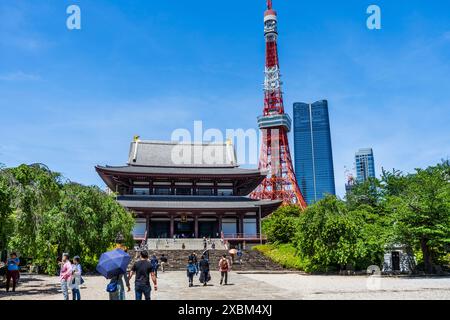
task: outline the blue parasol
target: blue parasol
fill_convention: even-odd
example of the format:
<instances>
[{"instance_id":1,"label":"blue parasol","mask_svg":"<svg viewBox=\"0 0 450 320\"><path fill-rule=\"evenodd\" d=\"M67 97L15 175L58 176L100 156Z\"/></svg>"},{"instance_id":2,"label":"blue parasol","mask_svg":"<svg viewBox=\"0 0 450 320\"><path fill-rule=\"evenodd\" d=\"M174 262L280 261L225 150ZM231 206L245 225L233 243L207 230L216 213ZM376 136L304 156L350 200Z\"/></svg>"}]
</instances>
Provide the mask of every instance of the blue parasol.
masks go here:
<instances>
[{"instance_id":1,"label":"blue parasol","mask_svg":"<svg viewBox=\"0 0 450 320\"><path fill-rule=\"evenodd\" d=\"M128 265L131 259L131 258L127 253L120 249L115 249L117 250L110 251L102 254L96 269L98 272L108 279L110 279L121 274L126 273Z\"/></svg>"}]
</instances>

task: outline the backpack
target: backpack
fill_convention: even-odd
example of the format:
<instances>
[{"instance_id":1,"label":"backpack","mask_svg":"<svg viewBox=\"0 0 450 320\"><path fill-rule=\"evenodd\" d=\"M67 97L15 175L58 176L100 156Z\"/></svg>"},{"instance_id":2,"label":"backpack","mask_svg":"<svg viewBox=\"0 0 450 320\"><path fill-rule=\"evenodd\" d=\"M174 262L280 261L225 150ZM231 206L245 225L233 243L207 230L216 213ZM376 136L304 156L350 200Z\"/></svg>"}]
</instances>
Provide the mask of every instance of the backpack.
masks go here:
<instances>
[{"instance_id":1,"label":"backpack","mask_svg":"<svg viewBox=\"0 0 450 320\"><path fill-rule=\"evenodd\" d=\"M188 268L188 272L191 273L196 273L196 268L194 264L189 264L187 270Z\"/></svg>"},{"instance_id":2,"label":"backpack","mask_svg":"<svg viewBox=\"0 0 450 320\"><path fill-rule=\"evenodd\" d=\"M228 268L228 261L226 259L222 259L220 263L220 266L222 270L227 270Z\"/></svg>"},{"instance_id":3,"label":"backpack","mask_svg":"<svg viewBox=\"0 0 450 320\"><path fill-rule=\"evenodd\" d=\"M118 288L117 286L117 282L115 281L112 282L107 285L106 291L110 293L112 293L116 292Z\"/></svg>"}]
</instances>

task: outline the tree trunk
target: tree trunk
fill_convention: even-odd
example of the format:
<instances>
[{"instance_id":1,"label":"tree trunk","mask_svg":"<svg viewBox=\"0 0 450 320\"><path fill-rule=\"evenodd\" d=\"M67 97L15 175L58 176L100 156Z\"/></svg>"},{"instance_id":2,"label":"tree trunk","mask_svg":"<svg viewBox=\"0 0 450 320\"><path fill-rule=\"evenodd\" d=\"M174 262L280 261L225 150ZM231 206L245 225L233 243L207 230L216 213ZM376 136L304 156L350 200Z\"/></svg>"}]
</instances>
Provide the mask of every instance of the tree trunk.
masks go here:
<instances>
[{"instance_id":1,"label":"tree trunk","mask_svg":"<svg viewBox=\"0 0 450 320\"><path fill-rule=\"evenodd\" d=\"M414 258L414 252L411 246L409 244L406 248L406 252L408 256L408 264L410 271L412 274L416 273L416 264Z\"/></svg>"},{"instance_id":2,"label":"tree trunk","mask_svg":"<svg viewBox=\"0 0 450 320\"><path fill-rule=\"evenodd\" d=\"M422 238L421 241L421 248L423 255L424 264L426 273L431 274L433 270L433 266L430 252L429 248L427 244L428 240L426 238Z\"/></svg>"}]
</instances>

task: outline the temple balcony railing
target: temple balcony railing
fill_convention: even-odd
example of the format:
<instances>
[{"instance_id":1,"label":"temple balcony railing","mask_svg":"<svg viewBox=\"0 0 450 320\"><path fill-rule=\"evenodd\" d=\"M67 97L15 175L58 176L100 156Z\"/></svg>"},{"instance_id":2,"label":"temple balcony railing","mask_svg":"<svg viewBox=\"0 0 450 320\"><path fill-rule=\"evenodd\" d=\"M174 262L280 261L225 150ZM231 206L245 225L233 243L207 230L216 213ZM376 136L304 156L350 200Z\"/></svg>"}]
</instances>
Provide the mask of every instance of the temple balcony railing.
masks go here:
<instances>
[{"instance_id":1,"label":"temple balcony railing","mask_svg":"<svg viewBox=\"0 0 450 320\"><path fill-rule=\"evenodd\" d=\"M259 240L261 239L265 241L267 238L264 234L256 233L251 234L249 233L223 233L222 239L230 241L231 240Z\"/></svg>"},{"instance_id":2,"label":"temple balcony railing","mask_svg":"<svg viewBox=\"0 0 450 320\"><path fill-rule=\"evenodd\" d=\"M147 232L143 233L133 233L133 239L136 241L146 241L147 239Z\"/></svg>"}]
</instances>

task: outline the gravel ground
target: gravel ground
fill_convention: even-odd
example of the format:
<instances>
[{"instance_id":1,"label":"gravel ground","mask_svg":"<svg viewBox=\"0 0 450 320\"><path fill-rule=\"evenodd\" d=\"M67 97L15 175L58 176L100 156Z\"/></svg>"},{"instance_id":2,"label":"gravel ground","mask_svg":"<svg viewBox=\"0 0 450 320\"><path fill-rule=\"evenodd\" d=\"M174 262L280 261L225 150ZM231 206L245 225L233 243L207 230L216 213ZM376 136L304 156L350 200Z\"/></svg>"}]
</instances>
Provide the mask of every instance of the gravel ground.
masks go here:
<instances>
[{"instance_id":1,"label":"gravel ground","mask_svg":"<svg viewBox=\"0 0 450 320\"><path fill-rule=\"evenodd\" d=\"M424 299L441 299L450 300L450 278L416 278L394 277L379 278L360 276L313 276L297 274L247 274L231 273L228 286L219 286L220 276L218 272L212 272L212 280L207 288L203 287L196 280L196 286L192 288L187 287L187 280L185 272L168 272L159 274L159 288L158 292L152 291L152 299L159 300L190 300L211 299L216 300L253 299L258 300L281 299L340 299L351 300L360 299L367 300L386 299L390 300L403 299L419 300ZM20 285L15 293L6 294L5 289L0 288L0 300L62 300L62 295L59 289L58 278L39 275L22 275ZM85 276L85 286L81 291L82 300L105 300L109 298L105 290L107 282L102 276ZM132 290L127 295L127 299L134 299L134 294Z\"/></svg>"},{"instance_id":2,"label":"gravel ground","mask_svg":"<svg viewBox=\"0 0 450 320\"><path fill-rule=\"evenodd\" d=\"M450 278L446 277L426 278L392 277L343 276L322 276L300 275L296 274L288 275L268 275L255 274L246 276L252 279L264 282L281 290L288 290L287 297L291 299L336 300L375 300L379 299L390 300L450 300Z\"/></svg>"}]
</instances>

